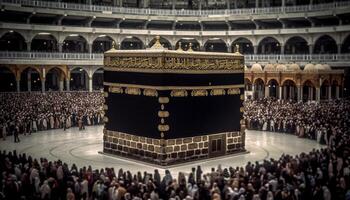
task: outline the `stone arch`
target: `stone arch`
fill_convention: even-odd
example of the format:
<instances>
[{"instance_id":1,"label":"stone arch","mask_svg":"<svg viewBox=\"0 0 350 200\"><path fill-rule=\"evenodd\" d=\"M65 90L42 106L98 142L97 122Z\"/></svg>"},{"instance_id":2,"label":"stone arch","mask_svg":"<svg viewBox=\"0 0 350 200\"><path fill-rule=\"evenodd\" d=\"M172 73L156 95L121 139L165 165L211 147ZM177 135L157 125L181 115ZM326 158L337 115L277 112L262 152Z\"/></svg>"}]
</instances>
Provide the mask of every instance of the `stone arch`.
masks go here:
<instances>
[{"instance_id":1,"label":"stone arch","mask_svg":"<svg viewBox=\"0 0 350 200\"><path fill-rule=\"evenodd\" d=\"M344 39L341 46L341 53L350 53L350 32Z\"/></svg>"},{"instance_id":2,"label":"stone arch","mask_svg":"<svg viewBox=\"0 0 350 200\"><path fill-rule=\"evenodd\" d=\"M70 90L84 90L84 91L88 90L89 84L89 71L82 67L78 66L77 66L70 69Z\"/></svg>"},{"instance_id":3,"label":"stone arch","mask_svg":"<svg viewBox=\"0 0 350 200\"><path fill-rule=\"evenodd\" d=\"M27 46L25 37L20 33L16 31L8 31L1 36L0 41L0 50L3 51L25 51L27 50Z\"/></svg>"},{"instance_id":4,"label":"stone arch","mask_svg":"<svg viewBox=\"0 0 350 200\"><path fill-rule=\"evenodd\" d=\"M20 81L20 90L23 91L41 91L42 86L41 86L43 78L41 70L39 68L30 66L28 66L26 67L21 69L20 72L21 76Z\"/></svg>"},{"instance_id":5,"label":"stone arch","mask_svg":"<svg viewBox=\"0 0 350 200\"><path fill-rule=\"evenodd\" d=\"M265 95L271 97L278 98L279 87L279 83L277 79L273 78L269 78L267 81L268 95Z\"/></svg>"},{"instance_id":6,"label":"stone arch","mask_svg":"<svg viewBox=\"0 0 350 200\"><path fill-rule=\"evenodd\" d=\"M92 78L93 86L94 91L95 90L99 90L103 89L103 67L100 67L93 70Z\"/></svg>"},{"instance_id":7,"label":"stone arch","mask_svg":"<svg viewBox=\"0 0 350 200\"><path fill-rule=\"evenodd\" d=\"M302 89L303 87L302 91L303 91L302 95L302 99L305 101L311 101L316 100L316 86L314 82L312 80L308 79L306 80L304 80L302 84Z\"/></svg>"},{"instance_id":8,"label":"stone arch","mask_svg":"<svg viewBox=\"0 0 350 200\"><path fill-rule=\"evenodd\" d=\"M243 54L254 54L254 49L253 42L247 38L245 37L239 37L232 42L231 47L232 45L232 49L233 53L235 50L236 52L235 45L239 45L239 52Z\"/></svg>"},{"instance_id":9,"label":"stone arch","mask_svg":"<svg viewBox=\"0 0 350 200\"><path fill-rule=\"evenodd\" d=\"M318 37L314 44L314 51L312 51L316 54L324 54L333 53L337 53L337 45L336 41L332 36L328 35L323 35L319 37Z\"/></svg>"},{"instance_id":10,"label":"stone arch","mask_svg":"<svg viewBox=\"0 0 350 200\"><path fill-rule=\"evenodd\" d=\"M143 41L139 38L135 36L128 36L126 37L122 40L120 45L120 49L144 49L145 47L145 45Z\"/></svg>"},{"instance_id":11,"label":"stone arch","mask_svg":"<svg viewBox=\"0 0 350 200\"><path fill-rule=\"evenodd\" d=\"M115 41L112 37L105 35L98 35L92 42L92 53L102 53L107 51L111 49L112 47L113 42L115 42Z\"/></svg>"},{"instance_id":12,"label":"stone arch","mask_svg":"<svg viewBox=\"0 0 350 200\"><path fill-rule=\"evenodd\" d=\"M288 78L286 79L285 79L281 82L281 86L285 85L286 83L290 81L290 83L294 83L292 84L297 85L297 82L296 84L295 80Z\"/></svg>"},{"instance_id":13,"label":"stone arch","mask_svg":"<svg viewBox=\"0 0 350 200\"><path fill-rule=\"evenodd\" d=\"M208 39L204 44L205 51L212 52L227 52L227 45L225 41L219 38L210 38L212 39Z\"/></svg>"},{"instance_id":14,"label":"stone arch","mask_svg":"<svg viewBox=\"0 0 350 200\"><path fill-rule=\"evenodd\" d=\"M308 42L303 37L299 36L292 36L294 37L290 37L286 42L284 48L285 48L284 53L287 54L309 54Z\"/></svg>"},{"instance_id":15,"label":"stone arch","mask_svg":"<svg viewBox=\"0 0 350 200\"><path fill-rule=\"evenodd\" d=\"M252 90L252 83L250 79L246 77L244 78L245 86L245 90L250 91Z\"/></svg>"},{"instance_id":16,"label":"stone arch","mask_svg":"<svg viewBox=\"0 0 350 200\"><path fill-rule=\"evenodd\" d=\"M31 40L31 50L34 51L41 51L45 52L49 51L54 52L58 51L58 43L57 38L53 35L49 33L39 33L35 35L34 35Z\"/></svg>"},{"instance_id":17,"label":"stone arch","mask_svg":"<svg viewBox=\"0 0 350 200\"><path fill-rule=\"evenodd\" d=\"M82 53L87 53L88 51L88 40L83 36L79 34L71 34L67 36L66 36L64 40L63 41L63 45L62 50L63 52Z\"/></svg>"},{"instance_id":18,"label":"stone arch","mask_svg":"<svg viewBox=\"0 0 350 200\"><path fill-rule=\"evenodd\" d=\"M275 38L270 36L268 37L266 37L261 40L260 41L258 47L258 54L280 54L281 52L281 42Z\"/></svg>"},{"instance_id":19,"label":"stone arch","mask_svg":"<svg viewBox=\"0 0 350 200\"><path fill-rule=\"evenodd\" d=\"M59 91L57 90L63 91L64 87L64 85L63 83L67 76L66 75L65 71L60 68L61 67L54 66L47 69L45 77L45 86L46 90L53 91Z\"/></svg>"},{"instance_id":20,"label":"stone arch","mask_svg":"<svg viewBox=\"0 0 350 200\"><path fill-rule=\"evenodd\" d=\"M265 91L265 83L263 79L259 77L254 80L254 88L253 93L254 91L253 95L254 99L259 99L264 97Z\"/></svg>"},{"instance_id":21,"label":"stone arch","mask_svg":"<svg viewBox=\"0 0 350 200\"><path fill-rule=\"evenodd\" d=\"M17 85L16 79L16 75L13 70L9 69L11 68L7 66L0 66L0 83L1 87L0 88L0 92L12 92L16 91L16 83Z\"/></svg>"},{"instance_id":22,"label":"stone arch","mask_svg":"<svg viewBox=\"0 0 350 200\"><path fill-rule=\"evenodd\" d=\"M177 41L175 45L175 49L178 49L179 47L180 42L181 42L181 46L184 51L187 51L189 47L190 42L192 45L192 49L195 51L199 51L200 49L200 42L194 38L181 38L181 39Z\"/></svg>"},{"instance_id":23,"label":"stone arch","mask_svg":"<svg viewBox=\"0 0 350 200\"><path fill-rule=\"evenodd\" d=\"M323 79L325 80L322 80L322 82L320 86L320 98L321 100L325 100L328 99L328 98L330 94L329 87L331 86L331 82L327 79Z\"/></svg>"},{"instance_id":24,"label":"stone arch","mask_svg":"<svg viewBox=\"0 0 350 200\"><path fill-rule=\"evenodd\" d=\"M164 37L162 36L160 36L160 42L163 46L163 47L168 49L172 49L172 45L170 41ZM148 46L149 48L153 46L156 41L156 38L154 38L149 42Z\"/></svg>"}]
</instances>

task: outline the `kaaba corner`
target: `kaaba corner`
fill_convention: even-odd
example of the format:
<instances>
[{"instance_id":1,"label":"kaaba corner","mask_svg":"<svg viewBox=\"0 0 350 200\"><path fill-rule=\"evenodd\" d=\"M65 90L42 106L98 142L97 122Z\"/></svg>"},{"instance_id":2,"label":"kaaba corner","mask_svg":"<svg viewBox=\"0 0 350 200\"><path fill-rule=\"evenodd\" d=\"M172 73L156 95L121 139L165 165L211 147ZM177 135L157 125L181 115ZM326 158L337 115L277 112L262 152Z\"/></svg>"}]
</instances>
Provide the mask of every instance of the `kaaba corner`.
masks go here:
<instances>
[{"instance_id":1,"label":"kaaba corner","mask_svg":"<svg viewBox=\"0 0 350 200\"><path fill-rule=\"evenodd\" d=\"M239 52L231 53L218 53L193 51L190 44L187 52L181 49L173 50L164 49L158 40L151 48L143 50L118 50L114 48L104 53L104 70L105 122L103 142L103 153L131 158L160 165L168 165L201 159L216 157L245 151L245 127L243 117L244 85L244 58Z\"/></svg>"}]
</instances>

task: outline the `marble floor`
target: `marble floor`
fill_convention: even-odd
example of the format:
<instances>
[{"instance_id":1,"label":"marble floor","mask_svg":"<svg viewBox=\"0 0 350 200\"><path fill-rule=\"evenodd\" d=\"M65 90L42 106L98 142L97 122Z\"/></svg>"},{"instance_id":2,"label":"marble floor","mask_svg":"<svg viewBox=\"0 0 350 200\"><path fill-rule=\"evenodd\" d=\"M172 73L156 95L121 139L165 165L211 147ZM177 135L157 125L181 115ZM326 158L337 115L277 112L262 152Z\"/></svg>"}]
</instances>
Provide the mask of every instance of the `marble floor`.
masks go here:
<instances>
[{"instance_id":1,"label":"marble floor","mask_svg":"<svg viewBox=\"0 0 350 200\"><path fill-rule=\"evenodd\" d=\"M250 153L193 162L164 168L144 163L140 163L133 160L108 156L99 153L102 149L102 126L94 126L85 128L87 129L79 132L77 128L72 128L65 131L61 130L52 130L35 133L29 136L20 135L21 143L13 143L13 137L7 137L6 141L0 140L0 150L16 150L20 153L25 153L35 158L45 157L50 160L55 160L60 159L69 164L75 163L79 167L90 165L94 168L113 167L116 169L122 168L131 172L144 171L153 172L155 167L159 168L161 174L163 174L165 169L169 169L174 175L181 171L186 172L190 172L191 168L201 165L204 172L209 172L212 167L217 167L220 163L223 167L236 166L243 166L249 161L260 161L271 158L279 158L281 154L286 154L295 155L304 152L312 151L313 147L317 149L323 147L316 142L311 140L298 138L292 135L276 133L255 131L246 130L246 148Z\"/></svg>"}]
</instances>

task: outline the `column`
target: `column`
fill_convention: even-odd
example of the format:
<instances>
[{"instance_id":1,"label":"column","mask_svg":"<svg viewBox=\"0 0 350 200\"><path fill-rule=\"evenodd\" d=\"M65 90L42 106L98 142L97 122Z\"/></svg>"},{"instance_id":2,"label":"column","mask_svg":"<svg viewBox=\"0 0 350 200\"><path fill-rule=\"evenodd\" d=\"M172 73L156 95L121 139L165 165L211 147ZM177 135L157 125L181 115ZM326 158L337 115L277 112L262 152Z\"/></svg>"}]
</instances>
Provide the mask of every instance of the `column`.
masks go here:
<instances>
[{"instance_id":1,"label":"column","mask_svg":"<svg viewBox=\"0 0 350 200\"><path fill-rule=\"evenodd\" d=\"M254 48L254 54L257 54L258 52L258 46L253 46Z\"/></svg>"},{"instance_id":2,"label":"column","mask_svg":"<svg viewBox=\"0 0 350 200\"><path fill-rule=\"evenodd\" d=\"M278 90L279 95L279 99L282 100L282 86L279 86L279 92Z\"/></svg>"},{"instance_id":3,"label":"column","mask_svg":"<svg viewBox=\"0 0 350 200\"><path fill-rule=\"evenodd\" d=\"M320 101L320 87L316 87L316 101Z\"/></svg>"},{"instance_id":4,"label":"column","mask_svg":"<svg viewBox=\"0 0 350 200\"><path fill-rule=\"evenodd\" d=\"M330 86L328 86L328 100L331 100L332 98L332 87Z\"/></svg>"},{"instance_id":5,"label":"column","mask_svg":"<svg viewBox=\"0 0 350 200\"><path fill-rule=\"evenodd\" d=\"M282 6L284 9L285 5L285 0L282 0L281 4L281 8Z\"/></svg>"},{"instance_id":6,"label":"column","mask_svg":"<svg viewBox=\"0 0 350 200\"><path fill-rule=\"evenodd\" d=\"M31 41L27 42L26 43L27 47L27 51L31 51Z\"/></svg>"},{"instance_id":7,"label":"column","mask_svg":"<svg viewBox=\"0 0 350 200\"><path fill-rule=\"evenodd\" d=\"M289 86L289 99L294 99L294 87Z\"/></svg>"},{"instance_id":8,"label":"column","mask_svg":"<svg viewBox=\"0 0 350 200\"><path fill-rule=\"evenodd\" d=\"M89 81L88 79L89 88L89 92L92 92L93 90L93 82L92 77L88 77Z\"/></svg>"},{"instance_id":9,"label":"column","mask_svg":"<svg viewBox=\"0 0 350 200\"><path fill-rule=\"evenodd\" d=\"M336 86L336 94L335 95L336 99L339 99L339 86Z\"/></svg>"},{"instance_id":10,"label":"column","mask_svg":"<svg viewBox=\"0 0 350 200\"><path fill-rule=\"evenodd\" d=\"M258 8L259 6L259 1L257 0L255 0L255 8Z\"/></svg>"},{"instance_id":11,"label":"column","mask_svg":"<svg viewBox=\"0 0 350 200\"><path fill-rule=\"evenodd\" d=\"M286 100L287 98L287 87L285 86L283 86L283 99Z\"/></svg>"},{"instance_id":12,"label":"column","mask_svg":"<svg viewBox=\"0 0 350 200\"><path fill-rule=\"evenodd\" d=\"M66 91L70 91L70 78L67 78L66 81Z\"/></svg>"},{"instance_id":13,"label":"column","mask_svg":"<svg viewBox=\"0 0 350 200\"><path fill-rule=\"evenodd\" d=\"M62 52L63 50L63 43L58 43L58 48L59 52Z\"/></svg>"},{"instance_id":14,"label":"column","mask_svg":"<svg viewBox=\"0 0 350 200\"><path fill-rule=\"evenodd\" d=\"M148 8L149 6L149 0L143 0L143 8Z\"/></svg>"},{"instance_id":15,"label":"column","mask_svg":"<svg viewBox=\"0 0 350 200\"><path fill-rule=\"evenodd\" d=\"M62 92L64 88L64 79L61 79L59 82L59 91Z\"/></svg>"},{"instance_id":16,"label":"column","mask_svg":"<svg viewBox=\"0 0 350 200\"><path fill-rule=\"evenodd\" d=\"M265 98L269 97L270 96L269 92L270 94L270 88L267 84L265 87Z\"/></svg>"},{"instance_id":17,"label":"column","mask_svg":"<svg viewBox=\"0 0 350 200\"><path fill-rule=\"evenodd\" d=\"M285 48L285 47L286 46L282 45L280 46L281 50L280 49L281 54L284 54Z\"/></svg>"},{"instance_id":18,"label":"column","mask_svg":"<svg viewBox=\"0 0 350 200\"><path fill-rule=\"evenodd\" d=\"M44 77L41 81L41 89L42 93L45 93L45 81L46 81Z\"/></svg>"},{"instance_id":19,"label":"column","mask_svg":"<svg viewBox=\"0 0 350 200\"><path fill-rule=\"evenodd\" d=\"M27 76L27 91L30 92L31 92L31 73L32 72L28 71Z\"/></svg>"},{"instance_id":20,"label":"column","mask_svg":"<svg viewBox=\"0 0 350 200\"><path fill-rule=\"evenodd\" d=\"M17 79L16 82L16 91L19 92L20 92L20 79Z\"/></svg>"},{"instance_id":21,"label":"column","mask_svg":"<svg viewBox=\"0 0 350 200\"><path fill-rule=\"evenodd\" d=\"M341 54L341 50L342 44L337 44L337 53L340 54Z\"/></svg>"},{"instance_id":22,"label":"column","mask_svg":"<svg viewBox=\"0 0 350 200\"><path fill-rule=\"evenodd\" d=\"M255 97L255 84L252 84L252 98L254 101Z\"/></svg>"},{"instance_id":23,"label":"column","mask_svg":"<svg viewBox=\"0 0 350 200\"><path fill-rule=\"evenodd\" d=\"M89 43L88 46L89 50L88 48L90 55L92 52L92 43Z\"/></svg>"},{"instance_id":24,"label":"column","mask_svg":"<svg viewBox=\"0 0 350 200\"><path fill-rule=\"evenodd\" d=\"M314 100L314 88L312 87L308 88L310 89L310 99L311 101Z\"/></svg>"},{"instance_id":25,"label":"column","mask_svg":"<svg viewBox=\"0 0 350 200\"><path fill-rule=\"evenodd\" d=\"M237 0L234 0L234 9L237 9Z\"/></svg>"},{"instance_id":26,"label":"column","mask_svg":"<svg viewBox=\"0 0 350 200\"><path fill-rule=\"evenodd\" d=\"M172 0L172 9L174 10L176 7L176 0Z\"/></svg>"},{"instance_id":27,"label":"column","mask_svg":"<svg viewBox=\"0 0 350 200\"><path fill-rule=\"evenodd\" d=\"M309 54L313 54L313 45L311 43L309 46Z\"/></svg>"},{"instance_id":28,"label":"column","mask_svg":"<svg viewBox=\"0 0 350 200\"><path fill-rule=\"evenodd\" d=\"M232 46L229 44L227 44L227 52L232 53ZM236 50L235 49L235 51L236 51Z\"/></svg>"},{"instance_id":29,"label":"column","mask_svg":"<svg viewBox=\"0 0 350 200\"><path fill-rule=\"evenodd\" d=\"M298 85L300 86L297 86L297 99L298 101L302 101L302 92L303 94L302 90L302 86Z\"/></svg>"}]
</instances>

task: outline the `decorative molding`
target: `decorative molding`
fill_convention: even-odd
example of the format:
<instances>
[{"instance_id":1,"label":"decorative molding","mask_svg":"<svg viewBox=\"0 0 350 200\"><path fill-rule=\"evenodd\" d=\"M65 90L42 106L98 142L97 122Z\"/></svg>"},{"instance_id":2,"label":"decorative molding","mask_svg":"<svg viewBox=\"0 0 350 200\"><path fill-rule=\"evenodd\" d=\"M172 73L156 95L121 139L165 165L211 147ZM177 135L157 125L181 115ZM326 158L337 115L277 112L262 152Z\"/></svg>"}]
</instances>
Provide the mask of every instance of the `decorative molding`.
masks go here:
<instances>
[{"instance_id":1,"label":"decorative molding","mask_svg":"<svg viewBox=\"0 0 350 200\"><path fill-rule=\"evenodd\" d=\"M240 94L240 89L238 88L231 88L227 90L227 94L229 95L233 95Z\"/></svg>"},{"instance_id":2,"label":"decorative molding","mask_svg":"<svg viewBox=\"0 0 350 200\"><path fill-rule=\"evenodd\" d=\"M104 104L103 107L104 110L108 110L108 105Z\"/></svg>"},{"instance_id":3,"label":"decorative molding","mask_svg":"<svg viewBox=\"0 0 350 200\"><path fill-rule=\"evenodd\" d=\"M141 95L141 89L140 88L132 87L128 87L125 89L125 93L131 95Z\"/></svg>"},{"instance_id":4,"label":"decorative molding","mask_svg":"<svg viewBox=\"0 0 350 200\"><path fill-rule=\"evenodd\" d=\"M143 94L144 96L157 97L158 97L158 93L157 90L153 89L146 89L148 88L144 89Z\"/></svg>"},{"instance_id":5,"label":"decorative molding","mask_svg":"<svg viewBox=\"0 0 350 200\"><path fill-rule=\"evenodd\" d=\"M106 124L109 120L108 119L108 117L104 116L103 120Z\"/></svg>"},{"instance_id":6,"label":"decorative molding","mask_svg":"<svg viewBox=\"0 0 350 200\"><path fill-rule=\"evenodd\" d=\"M226 93L224 89L213 89L210 91L210 95L212 96L216 96L225 95Z\"/></svg>"},{"instance_id":7,"label":"decorative molding","mask_svg":"<svg viewBox=\"0 0 350 200\"><path fill-rule=\"evenodd\" d=\"M119 72L120 71L125 72L123 71L130 72L149 73L165 73L188 74L231 74L244 73L244 72L243 68L242 70L196 70L188 69L190 70L174 69L149 69L129 68L118 68L105 66L104 69L106 71L115 71Z\"/></svg>"},{"instance_id":8,"label":"decorative molding","mask_svg":"<svg viewBox=\"0 0 350 200\"><path fill-rule=\"evenodd\" d=\"M245 86L244 84L228 85L219 85L201 86L151 86L147 85L131 84L118 83L104 82L104 85L107 86L126 87L133 87L143 89L154 89L158 91L173 90L180 90L178 89L187 90L208 89L225 89L240 88L244 88Z\"/></svg>"},{"instance_id":9,"label":"decorative molding","mask_svg":"<svg viewBox=\"0 0 350 200\"><path fill-rule=\"evenodd\" d=\"M197 52L186 52L166 50L159 50L155 52L145 51L130 51L116 50L114 51L105 53L105 60L104 65L111 68L122 69L123 71L136 70L140 69L145 70L157 71L162 70L180 70L185 71L189 70L200 71L223 70L228 70L232 72L236 70L239 71L243 71L244 67L244 57L240 55L225 53Z\"/></svg>"},{"instance_id":10,"label":"decorative molding","mask_svg":"<svg viewBox=\"0 0 350 200\"><path fill-rule=\"evenodd\" d=\"M109 86L109 92L113 93L117 93L122 94L123 93L123 89L120 87L115 86L111 86L110 88Z\"/></svg>"},{"instance_id":11,"label":"decorative molding","mask_svg":"<svg viewBox=\"0 0 350 200\"><path fill-rule=\"evenodd\" d=\"M169 131L170 128L169 125L160 124L159 126L158 124L158 129L159 131L164 132Z\"/></svg>"},{"instance_id":12,"label":"decorative molding","mask_svg":"<svg viewBox=\"0 0 350 200\"><path fill-rule=\"evenodd\" d=\"M195 89L197 90L192 90L191 95L194 96L208 96L208 91L205 89Z\"/></svg>"},{"instance_id":13,"label":"decorative molding","mask_svg":"<svg viewBox=\"0 0 350 200\"><path fill-rule=\"evenodd\" d=\"M174 89L176 90L172 90L170 94L171 97L186 97L188 96L188 92L186 90L182 89Z\"/></svg>"},{"instance_id":14,"label":"decorative molding","mask_svg":"<svg viewBox=\"0 0 350 200\"><path fill-rule=\"evenodd\" d=\"M169 115L170 115L168 111L158 111L158 117L165 118L169 117Z\"/></svg>"},{"instance_id":15,"label":"decorative molding","mask_svg":"<svg viewBox=\"0 0 350 200\"><path fill-rule=\"evenodd\" d=\"M162 104L166 104L169 103L169 98L167 97L159 97L158 100L158 102Z\"/></svg>"}]
</instances>

